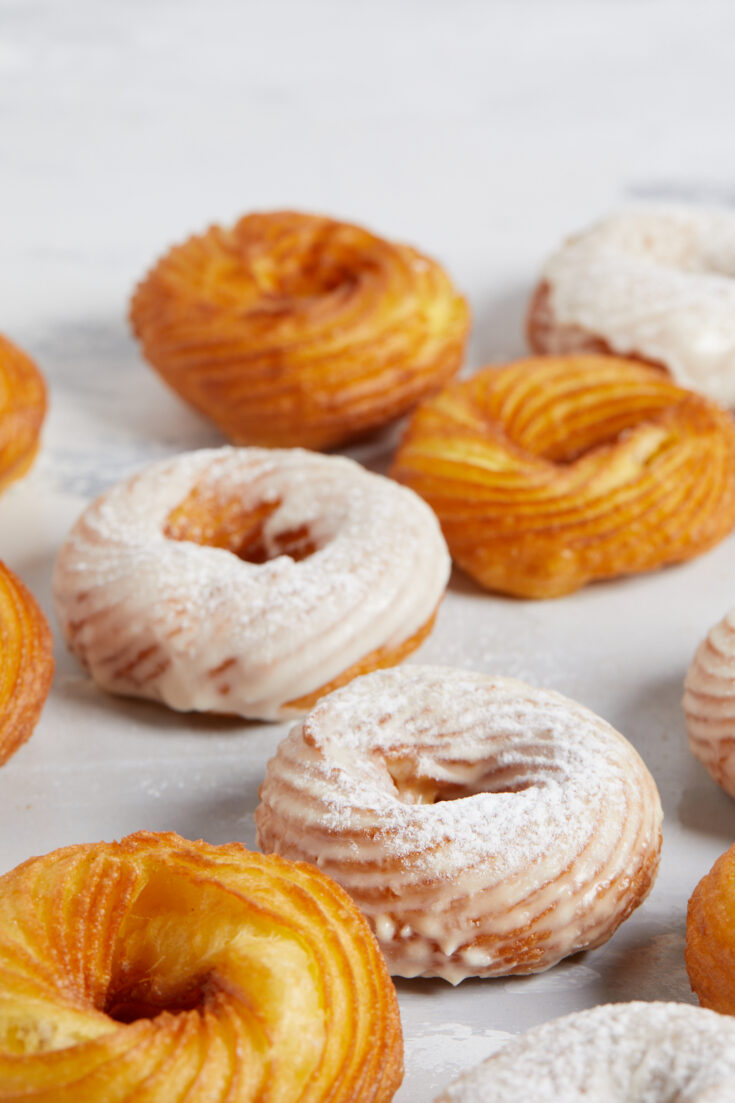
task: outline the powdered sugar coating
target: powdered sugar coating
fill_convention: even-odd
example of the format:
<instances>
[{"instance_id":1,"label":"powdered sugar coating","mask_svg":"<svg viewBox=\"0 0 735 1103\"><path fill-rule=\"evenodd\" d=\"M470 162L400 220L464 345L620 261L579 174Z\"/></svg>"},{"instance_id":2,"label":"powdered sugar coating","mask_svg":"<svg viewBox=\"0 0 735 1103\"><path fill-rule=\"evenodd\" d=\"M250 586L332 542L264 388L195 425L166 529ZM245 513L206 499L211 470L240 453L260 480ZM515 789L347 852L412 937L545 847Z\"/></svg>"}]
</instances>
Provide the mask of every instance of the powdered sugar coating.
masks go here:
<instances>
[{"instance_id":1,"label":"powdered sugar coating","mask_svg":"<svg viewBox=\"0 0 735 1103\"><path fill-rule=\"evenodd\" d=\"M544 351L572 351L588 338L600 338L612 351L625 355L637 355L665 366L677 382L705 394L729 408L735 404L735 213L674 206L652 206L621 211L568 240L544 267L543 280L548 287L551 324L559 328L558 342L550 337Z\"/></svg>"},{"instance_id":2,"label":"powdered sugar coating","mask_svg":"<svg viewBox=\"0 0 735 1103\"><path fill-rule=\"evenodd\" d=\"M55 608L68 644L99 684L114 692L157 699L176 709L231 713L268 719L295 714L285 704L318 689L377 648L396 646L416 633L430 619L441 598L449 572L449 557L434 515L415 494L349 460L301 451L226 448L194 452L155 464L103 494L82 515L58 555L54 578ZM227 550L169 538L164 532L168 518L193 489L242 502L245 508L280 502L264 523L262 539L275 558L260 564L246 562ZM306 527L319 549L301 561L277 553L279 533Z\"/></svg>"},{"instance_id":3,"label":"powdered sugar coating","mask_svg":"<svg viewBox=\"0 0 735 1103\"><path fill-rule=\"evenodd\" d=\"M702 761L716 782L735 798L735 609L731 609L721 621L712 628L697 650L686 677L683 705L686 716L689 744L693 754Z\"/></svg>"},{"instance_id":4,"label":"powdered sugar coating","mask_svg":"<svg viewBox=\"0 0 735 1103\"><path fill-rule=\"evenodd\" d=\"M523 1034L486 1061L460 1077L434 1103L516 1103L532 1099L536 1103L665 1103L727 1103L735 1099L735 1019L686 1004L636 1002L600 1006L546 1023Z\"/></svg>"},{"instance_id":5,"label":"powdered sugar coating","mask_svg":"<svg viewBox=\"0 0 735 1103\"><path fill-rule=\"evenodd\" d=\"M371 921L393 972L404 976L439 975L455 983L467 976L537 972L581 949L603 943L647 893L657 870L662 810L653 780L631 745L600 718L568 698L509 679L449 669L411 666L369 674L321 700L302 724L295 726L268 765L256 819L261 848L316 863L345 887Z\"/></svg>"}]
</instances>

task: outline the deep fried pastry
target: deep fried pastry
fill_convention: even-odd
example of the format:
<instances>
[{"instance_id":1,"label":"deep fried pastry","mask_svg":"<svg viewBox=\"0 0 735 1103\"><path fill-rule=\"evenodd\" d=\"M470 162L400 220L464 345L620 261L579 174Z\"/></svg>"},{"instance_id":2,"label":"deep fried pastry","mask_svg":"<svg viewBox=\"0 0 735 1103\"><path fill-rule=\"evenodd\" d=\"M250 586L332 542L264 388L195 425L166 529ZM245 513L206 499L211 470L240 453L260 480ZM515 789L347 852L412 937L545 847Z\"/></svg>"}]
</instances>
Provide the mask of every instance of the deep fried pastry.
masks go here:
<instances>
[{"instance_id":1,"label":"deep fried pastry","mask_svg":"<svg viewBox=\"0 0 735 1103\"><path fill-rule=\"evenodd\" d=\"M105 493L85 511L59 553L53 580L58 618L70 648L101 686L113 692L159 700L173 708L276 719L304 713L320 695L365 671L398 662L415 649L429 632L449 574L450 561L436 518L416 495L348 460L301 451L226 448L198 451L156 464Z\"/></svg>"},{"instance_id":2,"label":"deep fried pastry","mask_svg":"<svg viewBox=\"0 0 735 1103\"><path fill-rule=\"evenodd\" d=\"M735 1024L727 1017L681 1003L635 1002L599 1006L542 1024L513 1039L502 1051L460 1077L434 1103L632 1103L730 1103L735 1097Z\"/></svg>"},{"instance_id":3,"label":"deep fried pastry","mask_svg":"<svg viewBox=\"0 0 735 1103\"><path fill-rule=\"evenodd\" d=\"M294 1099L304 1103L388 1103L402 1076L402 1041L395 991L366 922L344 892L317 869L249 852L240 844L191 843L175 835L140 832L118 843L72 846L32 859L0 879L0 1103L127 1103L134 1098L149 1103L288 1103Z\"/></svg>"},{"instance_id":4,"label":"deep fried pastry","mask_svg":"<svg viewBox=\"0 0 735 1103\"><path fill-rule=\"evenodd\" d=\"M527 324L530 346L538 353L567 354L584 351L605 351L634 356L663 366L679 384L702 393L729 408L735 405L735 216L732 212L662 205L652 205L616 213L566 241L547 263L531 303Z\"/></svg>"},{"instance_id":5,"label":"deep fried pastry","mask_svg":"<svg viewBox=\"0 0 735 1103\"><path fill-rule=\"evenodd\" d=\"M698 884L690 899L687 914L686 966L691 985L702 1006L735 1016L735 844L717 860L711 870Z\"/></svg>"},{"instance_id":6,"label":"deep fried pastry","mask_svg":"<svg viewBox=\"0 0 735 1103\"><path fill-rule=\"evenodd\" d=\"M37 452L40 433L46 410L46 390L42 376L33 362L27 355L5 338L0 336L0 491L12 481L22 476L31 465Z\"/></svg>"},{"instance_id":7,"label":"deep fried pastry","mask_svg":"<svg viewBox=\"0 0 735 1103\"><path fill-rule=\"evenodd\" d=\"M718 624L713 627L699 646L686 676L683 706L686 716L687 732L691 751L704 764L715 781L731 796L735 798L735 609L731 609Z\"/></svg>"},{"instance_id":8,"label":"deep fried pastry","mask_svg":"<svg viewBox=\"0 0 735 1103\"><path fill-rule=\"evenodd\" d=\"M388 242L359 227L323 217L284 211L243 216L230 231L216 226L174 248L155 265L134 292L130 320L148 361L185 400L214 421L233 442L273 446L298 445L319 449L338 444L397 418L451 377L460 366L468 327L468 307L440 266L412 248Z\"/></svg>"},{"instance_id":9,"label":"deep fried pastry","mask_svg":"<svg viewBox=\"0 0 735 1103\"><path fill-rule=\"evenodd\" d=\"M31 735L37 723L50 688L53 673L52 640L50 629L42 612L28 589L7 567L0 562L0 765L6 762L11 756Z\"/></svg>"},{"instance_id":10,"label":"deep fried pastry","mask_svg":"<svg viewBox=\"0 0 735 1103\"><path fill-rule=\"evenodd\" d=\"M657 873L660 847L661 806L654 781L632 746L603 720L568 698L509 679L443 668L411 666L368 674L320 701L303 722L295 726L268 765L256 815L259 845L265 850L316 863L345 887L372 924L392 972L402 976L440 976L455 984L467 977L531 973L545 970L571 954L603 944L648 894Z\"/></svg>"},{"instance_id":11,"label":"deep fried pastry","mask_svg":"<svg viewBox=\"0 0 735 1103\"><path fill-rule=\"evenodd\" d=\"M701 554L722 539L735 525L735 426L729 415L707 399L677 387L660 372L639 363L613 357L541 357L483 370L467 381L454 384L416 410L393 463L392 475L419 493L437 513L453 558L484 587L524 597L549 598L572 592L589 581L653 569Z\"/></svg>"}]
</instances>

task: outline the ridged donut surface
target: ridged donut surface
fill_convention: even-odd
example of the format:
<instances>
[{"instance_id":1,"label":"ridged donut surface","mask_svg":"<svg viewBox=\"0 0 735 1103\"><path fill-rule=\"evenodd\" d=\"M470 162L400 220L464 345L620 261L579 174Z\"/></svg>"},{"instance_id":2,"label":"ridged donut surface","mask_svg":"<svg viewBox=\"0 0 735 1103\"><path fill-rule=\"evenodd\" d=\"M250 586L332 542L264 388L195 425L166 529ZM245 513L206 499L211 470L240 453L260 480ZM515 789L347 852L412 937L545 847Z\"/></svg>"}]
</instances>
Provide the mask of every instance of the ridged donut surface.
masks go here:
<instances>
[{"instance_id":1,"label":"ridged donut surface","mask_svg":"<svg viewBox=\"0 0 735 1103\"><path fill-rule=\"evenodd\" d=\"M703 1006L730 1015L735 1015L735 844L719 857L711 869L698 883L689 901L687 913L686 944L686 965L692 988Z\"/></svg>"},{"instance_id":2,"label":"ridged donut surface","mask_svg":"<svg viewBox=\"0 0 735 1103\"><path fill-rule=\"evenodd\" d=\"M71 846L28 861L0 879L0 1103L252 1103L388 1103L402 1079L402 1042L396 995L373 936L347 895L318 870L249 852L238 843L213 846L174 835L140 832L119 842Z\"/></svg>"},{"instance_id":3,"label":"ridged donut surface","mask_svg":"<svg viewBox=\"0 0 735 1103\"><path fill-rule=\"evenodd\" d=\"M38 448L40 433L46 411L46 387L42 376L35 364L25 353L5 338L0 335L0 490L27 471L34 459Z\"/></svg>"},{"instance_id":4,"label":"ridged donut surface","mask_svg":"<svg viewBox=\"0 0 735 1103\"><path fill-rule=\"evenodd\" d=\"M53 583L57 615L70 648L101 686L113 692L158 700L176 709L227 713L268 720L305 712L313 702L312 694L370 668L397 662L417 646L431 625L449 574L449 559L435 516L416 495L344 458L322 456L301 450L222 449L197 451L155 464L105 493L84 512L58 554Z\"/></svg>"},{"instance_id":5,"label":"ridged donut surface","mask_svg":"<svg viewBox=\"0 0 735 1103\"><path fill-rule=\"evenodd\" d=\"M699 646L686 676L683 702L690 748L695 756L702 761L715 781L731 796L735 798L735 609L731 609L718 624L713 627Z\"/></svg>"},{"instance_id":6,"label":"ridged donut surface","mask_svg":"<svg viewBox=\"0 0 735 1103\"><path fill-rule=\"evenodd\" d=\"M423 497L436 512L454 560L485 587L523 597L548 598L568 594L590 581L648 570L689 559L716 544L735 526L735 424L729 414L707 399L676 386L661 373L639 363L614 357L580 356L540 357L482 370L423 403L413 415L394 461L391 474Z\"/></svg>"},{"instance_id":7,"label":"ridged donut surface","mask_svg":"<svg viewBox=\"0 0 735 1103\"><path fill-rule=\"evenodd\" d=\"M658 870L661 810L655 783L632 746L603 720L568 698L509 679L445 668L411 666L369 674L323 699L291 732L268 765L256 817L260 848L316 863L344 886L371 922L392 972L402 976L441 976L455 984L466 977L538 972L577 951L604 943L647 894Z\"/></svg>"},{"instance_id":8,"label":"ridged donut surface","mask_svg":"<svg viewBox=\"0 0 735 1103\"><path fill-rule=\"evenodd\" d=\"M469 323L468 306L439 264L408 246L389 242L357 226L288 210L243 216L230 230L216 226L175 247L154 266L135 291L130 317L147 359L176 392L213 421L235 442L273 446L300 445L318 449L336 445L396 418L449 379L460 367Z\"/></svg>"},{"instance_id":9,"label":"ridged donut surface","mask_svg":"<svg viewBox=\"0 0 735 1103\"><path fill-rule=\"evenodd\" d=\"M0 765L4 764L31 735L38 721L49 691L54 669L52 636L45 616L27 587L0 561Z\"/></svg>"}]
</instances>

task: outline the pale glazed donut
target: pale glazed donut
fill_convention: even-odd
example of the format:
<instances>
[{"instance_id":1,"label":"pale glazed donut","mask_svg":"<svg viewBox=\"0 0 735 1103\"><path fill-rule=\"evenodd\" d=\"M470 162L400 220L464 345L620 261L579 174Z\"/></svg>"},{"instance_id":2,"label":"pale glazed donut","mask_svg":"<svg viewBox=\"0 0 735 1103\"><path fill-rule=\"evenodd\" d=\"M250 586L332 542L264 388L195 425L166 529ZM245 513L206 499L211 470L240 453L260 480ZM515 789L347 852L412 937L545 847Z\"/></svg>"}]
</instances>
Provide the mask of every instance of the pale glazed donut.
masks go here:
<instances>
[{"instance_id":1,"label":"pale glazed donut","mask_svg":"<svg viewBox=\"0 0 735 1103\"><path fill-rule=\"evenodd\" d=\"M735 403L735 213L683 207L653 206L626 210L605 219L568 240L548 261L531 305L528 322L529 340L534 351L556 354L599 349L636 356L664 366L678 382L732 408Z\"/></svg>"},{"instance_id":2,"label":"pale glazed donut","mask_svg":"<svg viewBox=\"0 0 735 1103\"><path fill-rule=\"evenodd\" d=\"M396 662L416 647L429 631L448 576L449 558L434 515L416 495L344 458L319 456L302 450L223 449L198 451L158 463L104 493L84 512L59 553L53 578L56 611L69 647L101 686L115 693L156 699L175 709L220 712L270 720L302 713L327 689L367 669Z\"/></svg>"},{"instance_id":3,"label":"pale glazed donut","mask_svg":"<svg viewBox=\"0 0 735 1103\"><path fill-rule=\"evenodd\" d=\"M699 646L686 676L683 702L691 751L706 767L713 778L730 796L735 797L735 607L711 630Z\"/></svg>"},{"instance_id":4,"label":"pale glazed donut","mask_svg":"<svg viewBox=\"0 0 735 1103\"><path fill-rule=\"evenodd\" d=\"M731 1103L735 1096L735 1022L731 1018L685 1004L657 1002L634 1002L604 1005L557 1019L527 1031L480 1065L459 1077L434 1103L565 1103Z\"/></svg>"},{"instance_id":5,"label":"pale glazed donut","mask_svg":"<svg viewBox=\"0 0 735 1103\"><path fill-rule=\"evenodd\" d=\"M450 669L417 666L368 674L320 701L308 717L293 728L268 765L255 817L261 849L313 862L344 886L371 922L392 972L404 976L441 976L455 984L467 977L538 972L577 951L604 943L647 894L658 870L661 810L655 783L632 746L603 720L570 699L508 679Z\"/></svg>"}]
</instances>

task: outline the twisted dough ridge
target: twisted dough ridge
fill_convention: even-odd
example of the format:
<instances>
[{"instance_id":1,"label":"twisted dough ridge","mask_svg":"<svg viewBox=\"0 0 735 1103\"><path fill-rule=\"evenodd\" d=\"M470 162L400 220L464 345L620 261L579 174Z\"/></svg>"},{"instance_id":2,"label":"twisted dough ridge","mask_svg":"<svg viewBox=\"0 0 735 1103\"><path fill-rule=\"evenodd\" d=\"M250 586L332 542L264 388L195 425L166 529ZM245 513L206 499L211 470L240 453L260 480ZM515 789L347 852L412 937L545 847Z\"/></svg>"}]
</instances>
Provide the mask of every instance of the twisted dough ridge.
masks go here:
<instances>
[{"instance_id":1,"label":"twisted dough ridge","mask_svg":"<svg viewBox=\"0 0 735 1103\"><path fill-rule=\"evenodd\" d=\"M253 1103L389 1101L402 1076L402 1043L396 996L378 949L366 923L345 893L318 870L250 852L237 842L219 846L189 842L172 833L137 833L117 843L71 846L27 862L0 879L0 1102L35 1103Z\"/></svg>"},{"instance_id":2,"label":"twisted dough ridge","mask_svg":"<svg viewBox=\"0 0 735 1103\"><path fill-rule=\"evenodd\" d=\"M735 609L732 609L707 635L698 648L686 676L683 702L690 750L706 767L712 777L730 796L735 797Z\"/></svg>"},{"instance_id":3,"label":"twisted dough ridge","mask_svg":"<svg viewBox=\"0 0 735 1103\"><path fill-rule=\"evenodd\" d=\"M40 433L46 410L46 391L43 378L34 363L27 355L5 338L0 335L0 490L15 479L21 477L30 467L37 452Z\"/></svg>"},{"instance_id":4,"label":"twisted dough ridge","mask_svg":"<svg viewBox=\"0 0 735 1103\"><path fill-rule=\"evenodd\" d=\"M322 699L302 723L295 726L268 764L255 817L260 848L317 864L344 886L372 924L392 972L402 976L440 976L455 984L467 977L539 972L577 951L603 944L647 895L658 871L661 807L655 783L632 746L604 721L570 699L509 679L444 668L410 666L369 674Z\"/></svg>"},{"instance_id":5,"label":"twisted dough ridge","mask_svg":"<svg viewBox=\"0 0 735 1103\"><path fill-rule=\"evenodd\" d=\"M605 351L638 357L665 367L679 384L702 393L728 407L735 407L735 332L732 319L735 312L735 215L730 211L653 204L617 212L567 240L547 263L529 308L528 335L531 348L538 353L565 354L583 351Z\"/></svg>"},{"instance_id":6,"label":"twisted dough ridge","mask_svg":"<svg viewBox=\"0 0 735 1103\"><path fill-rule=\"evenodd\" d=\"M53 675L52 636L44 615L28 589L5 565L0 562L0 765L5 763L18 748L29 738L37 723L48 693Z\"/></svg>"},{"instance_id":7,"label":"twisted dough ridge","mask_svg":"<svg viewBox=\"0 0 735 1103\"><path fill-rule=\"evenodd\" d=\"M735 844L717 860L710 871L701 879L690 898L687 916L686 966L692 988L698 997L702 1006L731 1015L735 1015L735 890Z\"/></svg>"},{"instance_id":8,"label":"twisted dough ridge","mask_svg":"<svg viewBox=\"0 0 735 1103\"><path fill-rule=\"evenodd\" d=\"M286 211L247 215L228 230L215 226L172 249L154 267L135 290L130 311L131 323L149 362L177 392L236 442L321 449L343 442L394 419L449 379L460 367L469 321L467 305L439 264L407 246L390 243L357 226L322 217Z\"/></svg>"},{"instance_id":9,"label":"twisted dough ridge","mask_svg":"<svg viewBox=\"0 0 735 1103\"><path fill-rule=\"evenodd\" d=\"M600 1006L547 1022L524 1033L482 1064L460 1076L434 1103L576 1103L685 1103L730 1103L735 1097L735 1023L727 1017L684 1004L657 1002L636 1002Z\"/></svg>"},{"instance_id":10,"label":"twisted dough ridge","mask_svg":"<svg viewBox=\"0 0 735 1103\"><path fill-rule=\"evenodd\" d=\"M325 690L369 669L398 662L418 646L430 629L448 577L450 561L436 518L415 494L345 458L291 450L225 448L193 452L154 464L100 496L82 515L59 552L54 573L54 593L58 619L70 648L101 686L112 692L158 700L173 708L274 719L303 714Z\"/></svg>"},{"instance_id":11,"label":"twisted dough ridge","mask_svg":"<svg viewBox=\"0 0 735 1103\"><path fill-rule=\"evenodd\" d=\"M532 358L481 371L467 381L454 384L421 405L412 418L394 461L392 475L419 493L437 513L453 558L484 587L524 597L549 598L572 592L589 581L653 569L701 554L722 539L735 525L735 427L729 415L703 397L681 389L651 367L613 357L581 356Z\"/></svg>"}]
</instances>

